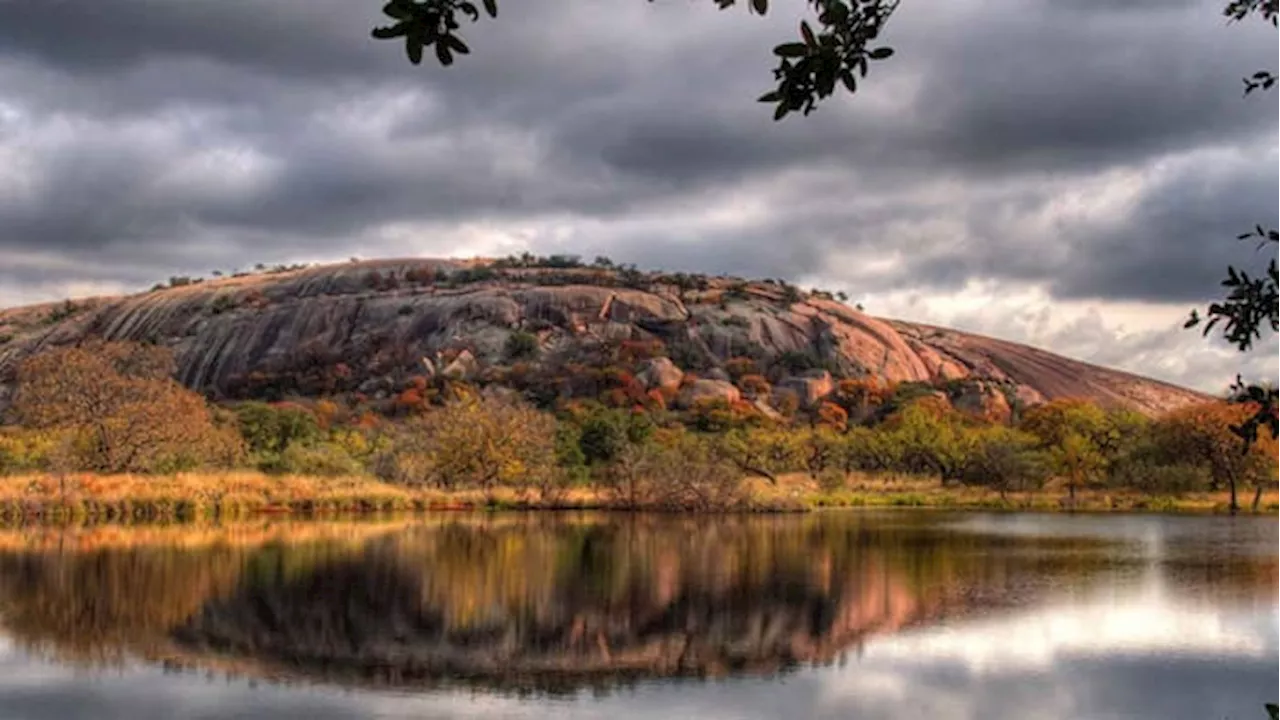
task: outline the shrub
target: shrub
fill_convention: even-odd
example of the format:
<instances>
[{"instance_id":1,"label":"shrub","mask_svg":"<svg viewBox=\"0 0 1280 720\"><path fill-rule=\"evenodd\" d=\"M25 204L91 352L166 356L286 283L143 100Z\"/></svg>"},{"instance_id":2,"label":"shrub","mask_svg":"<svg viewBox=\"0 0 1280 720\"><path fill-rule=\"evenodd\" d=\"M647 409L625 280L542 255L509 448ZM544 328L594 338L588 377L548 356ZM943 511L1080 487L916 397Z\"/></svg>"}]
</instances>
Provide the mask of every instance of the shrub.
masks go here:
<instances>
[{"instance_id":1,"label":"shrub","mask_svg":"<svg viewBox=\"0 0 1280 720\"><path fill-rule=\"evenodd\" d=\"M541 350L536 336L528 332L516 331L508 336L504 345L504 355L508 361L535 360Z\"/></svg>"},{"instance_id":2,"label":"shrub","mask_svg":"<svg viewBox=\"0 0 1280 720\"><path fill-rule=\"evenodd\" d=\"M59 445L59 434L52 432L45 432L15 428L0 428L0 475L19 474L50 469L52 458Z\"/></svg>"},{"instance_id":3,"label":"shrub","mask_svg":"<svg viewBox=\"0 0 1280 720\"><path fill-rule=\"evenodd\" d=\"M326 442L311 446L293 444L280 454L278 465L275 469L281 472L302 475L330 477L344 477L364 474L363 466L341 446L335 443Z\"/></svg>"},{"instance_id":4,"label":"shrub","mask_svg":"<svg viewBox=\"0 0 1280 720\"><path fill-rule=\"evenodd\" d=\"M742 491L742 473L716 451L711 443L682 434L666 437L664 442L628 446L603 474L605 487L615 505L632 509L724 510L739 506L747 500Z\"/></svg>"},{"instance_id":5,"label":"shrub","mask_svg":"<svg viewBox=\"0 0 1280 720\"><path fill-rule=\"evenodd\" d=\"M587 464L612 462L628 444L643 443L652 434L654 427L652 420L646 414L630 412L626 410L598 408L585 416L579 421L579 446Z\"/></svg>"},{"instance_id":6,"label":"shrub","mask_svg":"<svg viewBox=\"0 0 1280 720\"><path fill-rule=\"evenodd\" d=\"M1029 490L1041 487L1049 474L1050 460L1045 452L1037 449L1038 439L1029 434L1001 427L992 427L981 433L963 465L960 478L967 484L985 486L997 490L1003 498L1007 491Z\"/></svg>"},{"instance_id":7,"label":"shrub","mask_svg":"<svg viewBox=\"0 0 1280 720\"><path fill-rule=\"evenodd\" d=\"M895 441L896 437L889 433L864 427L854 427L844 436L844 446L841 456L846 471L882 472L898 469L902 464L902 444Z\"/></svg>"},{"instance_id":8,"label":"shrub","mask_svg":"<svg viewBox=\"0 0 1280 720\"><path fill-rule=\"evenodd\" d=\"M250 452L260 454L281 454L294 444L312 444L319 441L323 434L316 416L299 406L290 404L275 405L254 401L237 404L234 408L238 429Z\"/></svg>"},{"instance_id":9,"label":"shrub","mask_svg":"<svg viewBox=\"0 0 1280 720\"><path fill-rule=\"evenodd\" d=\"M1136 489L1151 495L1172 494L1201 491L1208 489L1212 483L1211 473L1207 467L1198 464L1184 462L1168 464L1158 462L1147 453L1141 453L1116 464L1109 477L1111 482L1116 486Z\"/></svg>"},{"instance_id":10,"label":"shrub","mask_svg":"<svg viewBox=\"0 0 1280 720\"><path fill-rule=\"evenodd\" d=\"M501 486L523 491L549 488L559 480L556 464L556 424L554 418L512 398L502 397L485 397L452 402L406 424L398 432L391 446L378 457L374 471L384 479L415 485L427 485L446 489L478 488L489 494Z\"/></svg>"}]
</instances>

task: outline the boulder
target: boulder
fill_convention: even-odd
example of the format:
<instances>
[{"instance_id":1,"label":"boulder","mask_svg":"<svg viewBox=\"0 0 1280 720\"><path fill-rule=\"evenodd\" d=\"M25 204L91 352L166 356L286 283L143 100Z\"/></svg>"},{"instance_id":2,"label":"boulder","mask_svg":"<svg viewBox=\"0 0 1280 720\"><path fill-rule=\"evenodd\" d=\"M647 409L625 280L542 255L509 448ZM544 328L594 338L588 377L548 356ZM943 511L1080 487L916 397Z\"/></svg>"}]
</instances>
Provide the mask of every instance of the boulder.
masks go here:
<instances>
[{"instance_id":1,"label":"boulder","mask_svg":"<svg viewBox=\"0 0 1280 720\"><path fill-rule=\"evenodd\" d=\"M465 379L473 377L476 373L478 369L478 363L475 357L469 350L463 349L456 357L443 368L441 374L446 377L456 379Z\"/></svg>"},{"instance_id":2,"label":"boulder","mask_svg":"<svg viewBox=\"0 0 1280 720\"><path fill-rule=\"evenodd\" d=\"M728 382L732 380L730 376L723 368L713 368L703 373L703 377L710 379Z\"/></svg>"},{"instance_id":3,"label":"boulder","mask_svg":"<svg viewBox=\"0 0 1280 720\"><path fill-rule=\"evenodd\" d=\"M676 393L685 374L669 358L663 357L649 359L643 368L637 376L638 380L643 383L646 389L659 389L665 392Z\"/></svg>"},{"instance_id":4,"label":"boulder","mask_svg":"<svg viewBox=\"0 0 1280 720\"><path fill-rule=\"evenodd\" d=\"M802 407L807 408L815 407L822 399L834 392L835 384L831 374L825 370L810 370L796 376L790 376L780 381L776 387L780 389L790 390L796 393Z\"/></svg>"},{"instance_id":5,"label":"boulder","mask_svg":"<svg viewBox=\"0 0 1280 720\"><path fill-rule=\"evenodd\" d=\"M721 399L731 403L738 402L741 398L741 392L733 385L725 381L700 378L684 386L677 397L677 406L683 408L689 408L699 401L711 399Z\"/></svg>"},{"instance_id":6,"label":"boulder","mask_svg":"<svg viewBox=\"0 0 1280 720\"><path fill-rule=\"evenodd\" d=\"M1046 399L1044 395L1035 389L1026 385L1018 385L1015 391L1015 399L1022 408L1026 408L1045 403Z\"/></svg>"},{"instance_id":7,"label":"boulder","mask_svg":"<svg viewBox=\"0 0 1280 720\"><path fill-rule=\"evenodd\" d=\"M1003 389L999 385L983 382L965 383L960 392L950 398L950 402L957 410L999 423L1006 423L1011 419L1012 411Z\"/></svg>"}]
</instances>

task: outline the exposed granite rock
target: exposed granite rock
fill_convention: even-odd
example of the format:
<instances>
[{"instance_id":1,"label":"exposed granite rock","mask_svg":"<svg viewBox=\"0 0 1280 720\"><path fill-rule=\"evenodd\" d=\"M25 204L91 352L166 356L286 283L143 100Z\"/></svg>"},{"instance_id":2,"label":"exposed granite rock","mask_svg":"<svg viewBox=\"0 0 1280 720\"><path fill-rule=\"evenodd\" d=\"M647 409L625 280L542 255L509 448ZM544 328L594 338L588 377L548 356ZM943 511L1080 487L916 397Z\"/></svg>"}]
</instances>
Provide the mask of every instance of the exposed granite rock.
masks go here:
<instances>
[{"instance_id":1,"label":"exposed granite rock","mask_svg":"<svg viewBox=\"0 0 1280 720\"><path fill-rule=\"evenodd\" d=\"M720 380L700 378L684 386L677 397L677 407L688 408L703 400L723 400L730 403L738 402L741 398L741 393L733 384Z\"/></svg>"},{"instance_id":2,"label":"exposed granite rock","mask_svg":"<svg viewBox=\"0 0 1280 720\"><path fill-rule=\"evenodd\" d=\"M676 393L685 374L667 357L658 357L647 361L641 372L637 375L637 379L644 384L646 389L658 389L665 392Z\"/></svg>"},{"instance_id":3,"label":"exposed granite rock","mask_svg":"<svg viewBox=\"0 0 1280 720\"><path fill-rule=\"evenodd\" d=\"M952 405L958 410L999 423L1008 422L1012 414L1012 408L1003 389L996 385L980 381L972 383L966 383L958 394L952 395L949 399Z\"/></svg>"},{"instance_id":4,"label":"exposed granite rock","mask_svg":"<svg viewBox=\"0 0 1280 720\"><path fill-rule=\"evenodd\" d=\"M835 391L835 383L829 371L825 370L809 370L798 376L793 376L782 379L776 387L780 389L788 389L795 392L800 402L802 407L809 408L816 406L821 400Z\"/></svg>"},{"instance_id":5,"label":"exposed granite rock","mask_svg":"<svg viewBox=\"0 0 1280 720\"><path fill-rule=\"evenodd\" d=\"M1023 345L935 327L873 317L833 301L812 297L786 303L776 286L727 278L705 278L706 290L681 290L657 273L624 283L617 272L598 269L518 269L489 279L441 280L448 272L479 267L478 261L406 259L346 263L278 273L221 279L125 297L77 300L74 314L50 320L61 302L0 311L0 376L0 410L7 404L17 363L34 352L93 336L160 343L175 350L182 383L217 396L228 393L238 379L254 373L287 373L341 363L353 374L353 387L372 377L401 378L426 371L421 359L466 350L475 360L468 373L501 361L506 338L517 328L536 332L545 352L571 351L581 341L657 339L712 368L738 355L754 357L764 366L785 353L807 353L845 376L873 375L889 382L983 381L1010 388L1021 405L1073 395L1154 415L1207 396L1190 390L1069 359ZM645 385L671 388L673 372L665 368L660 376L646 372ZM806 382L806 401L820 390Z\"/></svg>"}]
</instances>

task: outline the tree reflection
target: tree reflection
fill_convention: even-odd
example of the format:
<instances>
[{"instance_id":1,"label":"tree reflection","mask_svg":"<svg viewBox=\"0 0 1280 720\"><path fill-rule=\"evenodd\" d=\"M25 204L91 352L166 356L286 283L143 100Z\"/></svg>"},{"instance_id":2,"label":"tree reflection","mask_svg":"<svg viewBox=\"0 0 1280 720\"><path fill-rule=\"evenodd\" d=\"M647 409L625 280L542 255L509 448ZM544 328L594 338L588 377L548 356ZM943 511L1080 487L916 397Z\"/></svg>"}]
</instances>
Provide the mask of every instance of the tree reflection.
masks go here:
<instances>
[{"instance_id":1,"label":"tree reflection","mask_svg":"<svg viewBox=\"0 0 1280 720\"><path fill-rule=\"evenodd\" d=\"M0 616L8 633L25 646L93 662L132 654L152 659L287 678L424 687L443 682L467 682L494 688L557 691L642 678L779 672L801 664L834 662L873 635L1029 602L1066 588L1083 588L1111 564L1130 562L1097 540L1076 537L1034 538L948 532L941 525L900 516L850 514L800 517L558 516L447 516L356 542L278 542L257 546L157 547L0 553ZM1259 563L1218 569L1216 584L1274 594L1275 561L1263 557Z\"/></svg>"}]
</instances>

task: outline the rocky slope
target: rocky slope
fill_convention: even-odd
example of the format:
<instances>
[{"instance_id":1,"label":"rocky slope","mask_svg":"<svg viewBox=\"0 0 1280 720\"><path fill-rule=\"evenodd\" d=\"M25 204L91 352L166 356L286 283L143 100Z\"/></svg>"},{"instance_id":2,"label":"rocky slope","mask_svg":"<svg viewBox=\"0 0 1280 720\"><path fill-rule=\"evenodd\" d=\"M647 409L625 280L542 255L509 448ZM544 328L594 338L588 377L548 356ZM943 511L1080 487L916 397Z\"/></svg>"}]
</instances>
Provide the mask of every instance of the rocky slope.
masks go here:
<instances>
[{"instance_id":1,"label":"rocky slope","mask_svg":"<svg viewBox=\"0 0 1280 720\"><path fill-rule=\"evenodd\" d=\"M723 367L731 357L753 357L775 383L798 390L802 400L815 401L831 388L830 376L874 376L888 381L932 383L950 391L952 401L998 411L1012 403L1033 404L1053 397L1076 396L1153 415L1205 397L1189 390L1009 342L936 327L873 317L819 293L802 293L779 282L638 272L628 268L495 266L484 261L407 259L357 262L221 278L124 297L101 298L0 310L0 408L12 392L15 369L22 359L45 348L97 337L161 343L175 349L182 383L217 396L244 394L245 378L277 377L283 374L330 376L329 384L374 395L393 393L409 376L442 371L479 378L487 367L510 362L509 336L520 331L535 337L541 358L564 357L600 341L663 341L673 361L641 375L651 386L680 381L679 370L698 372L700 393L730 394Z\"/></svg>"}]
</instances>

